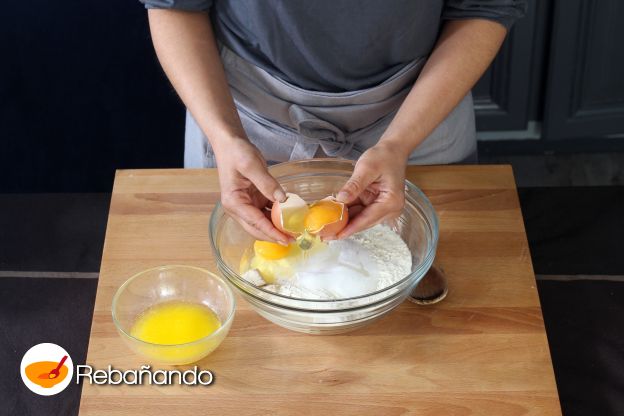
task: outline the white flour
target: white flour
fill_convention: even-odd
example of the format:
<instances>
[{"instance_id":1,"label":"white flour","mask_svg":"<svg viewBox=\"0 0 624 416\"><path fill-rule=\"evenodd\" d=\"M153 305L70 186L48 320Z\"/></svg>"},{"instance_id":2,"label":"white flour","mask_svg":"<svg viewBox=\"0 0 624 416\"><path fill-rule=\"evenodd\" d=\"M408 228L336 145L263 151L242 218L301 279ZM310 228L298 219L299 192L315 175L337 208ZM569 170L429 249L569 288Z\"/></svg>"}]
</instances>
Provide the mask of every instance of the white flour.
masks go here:
<instances>
[{"instance_id":1,"label":"white flour","mask_svg":"<svg viewBox=\"0 0 624 416\"><path fill-rule=\"evenodd\" d=\"M364 295L384 288L402 279L411 272L412 258L409 249L400 236L384 225L378 225L343 240L328 241L328 248L312 255L298 266L293 278L287 279L279 279L277 283L262 287L286 296L308 299L336 299ZM260 287L263 281L257 270L253 269L243 274L243 278Z\"/></svg>"},{"instance_id":2,"label":"white flour","mask_svg":"<svg viewBox=\"0 0 624 416\"><path fill-rule=\"evenodd\" d=\"M400 236L387 226L383 225L378 225L355 235L350 238L368 250L370 254L378 266L379 279L377 289L378 290L391 285L406 276L411 272L412 264L412 258L411 253L407 245Z\"/></svg>"}]
</instances>

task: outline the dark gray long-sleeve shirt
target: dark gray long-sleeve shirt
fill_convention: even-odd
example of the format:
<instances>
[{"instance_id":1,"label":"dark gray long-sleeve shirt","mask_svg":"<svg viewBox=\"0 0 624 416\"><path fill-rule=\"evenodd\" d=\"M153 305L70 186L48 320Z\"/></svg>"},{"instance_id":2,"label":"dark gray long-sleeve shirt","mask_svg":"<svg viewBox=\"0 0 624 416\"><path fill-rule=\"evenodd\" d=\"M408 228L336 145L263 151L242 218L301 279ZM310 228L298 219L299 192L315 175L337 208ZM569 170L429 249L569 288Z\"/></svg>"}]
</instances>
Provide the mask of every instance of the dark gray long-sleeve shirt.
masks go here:
<instances>
[{"instance_id":1,"label":"dark gray long-sleeve shirt","mask_svg":"<svg viewBox=\"0 0 624 416\"><path fill-rule=\"evenodd\" d=\"M430 54L439 34L441 23L447 19L461 19L480 18L496 21L508 28L526 11L526 0L306 0L139 0L149 8L170 8L191 11L209 11L218 40L246 60L264 69L273 75L304 89L329 92L352 91L379 84L397 72L410 61Z\"/></svg>"}]
</instances>

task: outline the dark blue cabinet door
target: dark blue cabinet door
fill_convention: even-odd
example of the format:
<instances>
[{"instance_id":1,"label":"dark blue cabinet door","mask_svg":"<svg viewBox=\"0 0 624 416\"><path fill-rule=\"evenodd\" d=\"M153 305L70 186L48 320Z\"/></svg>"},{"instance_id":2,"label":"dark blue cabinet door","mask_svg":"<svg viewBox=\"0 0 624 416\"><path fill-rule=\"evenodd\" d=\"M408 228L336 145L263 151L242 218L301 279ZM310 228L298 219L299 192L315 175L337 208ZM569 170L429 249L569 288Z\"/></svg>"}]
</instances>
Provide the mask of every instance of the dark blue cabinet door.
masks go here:
<instances>
[{"instance_id":1,"label":"dark blue cabinet door","mask_svg":"<svg viewBox=\"0 0 624 416\"><path fill-rule=\"evenodd\" d=\"M624 0L556 0L554 6L549 68L546 86L546 96L543 138L548 139L589 138L612 136L624 136L624 23Z\"/></svg>"},{"instance_id":2,"label":"dark blue cabinet door","mask_svg":"<svg viewBox=\"0 0 624 416\"><path fill-rule=\"evenodd\" d=\"M525 130L529 120L537 118L534 114L541 86L542 62L543 47L547 33L545 26L547 22L550 2L545 0L529 0L527 14L513 26L493 63L473 89L475 104L477 127L478 131L505 130Z\"/></svg>"}]
</instances>

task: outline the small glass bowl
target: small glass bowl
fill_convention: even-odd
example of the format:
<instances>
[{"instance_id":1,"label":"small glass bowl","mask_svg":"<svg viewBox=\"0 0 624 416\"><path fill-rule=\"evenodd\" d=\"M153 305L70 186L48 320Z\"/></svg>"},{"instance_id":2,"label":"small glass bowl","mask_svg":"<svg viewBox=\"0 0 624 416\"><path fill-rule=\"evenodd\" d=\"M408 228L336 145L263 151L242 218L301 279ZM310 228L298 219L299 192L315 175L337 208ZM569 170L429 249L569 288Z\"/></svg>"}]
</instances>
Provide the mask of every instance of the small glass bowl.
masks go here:
<instances>
[{"instance_id":1,"label":"small glass bowl","mask_svg":"<svg viewBox=\"0 0 624 416\"><path fill-rule=\"evenodd\" d=\"M331 334L347 332L367 324L384 315L403 302L432 265L435 256L439 233L437 216L427 197L411 182L405 181L405 205L400 216L395 220L386 223L407 243L412 256L412 272L397 282L381 290L353 298L326 300L315 300L296 298L278 294L254 285L241 277L241 263L245 263L245 259L254 240L238 223L225 213L220 203L215 206L210 221L210 239L218 268L223 275L262 317L288 329L313 334ZM338 192L351 175L354 165L353 161L336 159L312 159L274 165L269 170L288 192L296 193L309 203Z\"/></svg>"},{"instance_id":2,"label":"small glass bowl","mask_svg":"<svg viewBox=\"0 0 624 416\"><path fill-rule=\"evenodd\" d=\"M204 269L190 266L174 265L167 265L146 270L131 277L117 290L112 302L112 317L117 330L124 341L133 351L156 363L172 365L179 365L193 363L205 357L218 347L229 332L235 312L236 301L232 290L222 278ZM180 344L156 344L143 341L131 335L130 331L138 316L150 307L169 301L181 301L205 305L215 312L221 323L221 327L208 336L192 342Z\"/></svg>"}]
</instances>

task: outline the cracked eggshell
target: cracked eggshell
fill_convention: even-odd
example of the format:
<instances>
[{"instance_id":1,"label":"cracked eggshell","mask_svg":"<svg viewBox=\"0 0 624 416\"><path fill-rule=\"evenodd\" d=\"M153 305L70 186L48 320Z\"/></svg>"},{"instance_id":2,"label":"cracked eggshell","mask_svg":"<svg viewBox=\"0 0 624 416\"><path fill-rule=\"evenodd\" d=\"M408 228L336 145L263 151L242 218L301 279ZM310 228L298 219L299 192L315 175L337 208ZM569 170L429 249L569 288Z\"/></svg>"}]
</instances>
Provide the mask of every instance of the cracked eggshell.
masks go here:
<instances>
[{"instance_id":1,"label":"cracked eggshell","mask_svg":"<svg viewBox=\"0 0 624 416\"><path fill-rule=\"evenodd\" d=\"M340 218L336 221L326 224L319 229L314 232L307 230L310 232L323 238L334 237L341 231L345 228L347 224L349 219L348 210L344 203L337 201L333 196L329 196L319 201L319 202L326 201L336 204L341 207L341 214ZM314 207L315 203L310 208Z\"/></svg>"},{"instance_id":2,"label":"cracked eggshell","mask_svg":"<svg viewBox=\"0 0 624 416\"><path fill-rule=\"evenodd\" d=\"M284 229L283 220L283 213L289 211L295 211L304 209L308 209L307 203L299 195L292 193L287 193L285 202L280 202L276 201L271 208L271 220L275 227L286 234L295 237L297 237L300 233Z\"/></svg>"}]
</instances>

